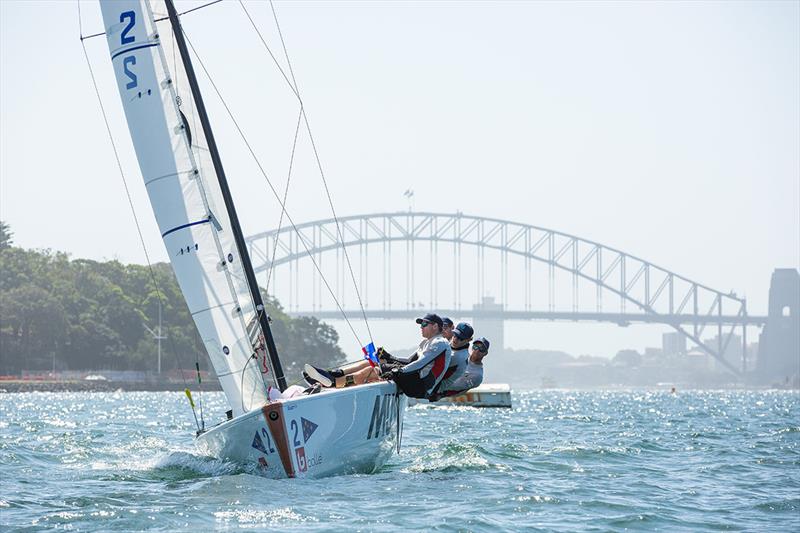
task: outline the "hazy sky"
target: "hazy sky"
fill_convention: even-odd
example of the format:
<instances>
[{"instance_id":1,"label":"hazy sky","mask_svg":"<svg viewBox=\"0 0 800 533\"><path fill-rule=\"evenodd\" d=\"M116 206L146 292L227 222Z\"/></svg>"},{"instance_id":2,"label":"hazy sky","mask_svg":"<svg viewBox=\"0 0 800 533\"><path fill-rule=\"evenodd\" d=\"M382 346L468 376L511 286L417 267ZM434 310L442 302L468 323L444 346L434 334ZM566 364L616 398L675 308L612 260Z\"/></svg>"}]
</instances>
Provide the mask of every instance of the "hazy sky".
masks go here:
<instances>
[{"instance_id":1,"label":"hazy sky","mask_svg":"<svg viewBox=\"0 0 800 533\"><path fill-rule=\"evenodd\" d=\"M800 2L607 2L491 2L275 2L275 6L339 215L407 209L403 190L415 190L415 209L491 216L553 228L619 248L712 287L748 296L750 313L765 313L770 274L775 267L800 267ZM11 224L18 246L64 250L76 257L145 262L80 46L76 2L4 1L0 1L0 217ZM225 2L183 17L186 30L278 186L284 185L298 109L237 2ZM205 91L246 235L277 226L277 207L215 98ZM166 257L143 187L117 93L104 37L86 41L151 257L163 261ZM589 352L659 344L653 329L566 325L515 326L507 335L511 344ZM288 206L297 222L329 217L329 213L306 137L301 138ZM246 4L275 52L280 50L267 2ZM85 34L103 30L97 3L81 2ZM396 343L396 323L375 326ZM203 2L177 2L181 11Z\"/></svg>"}]
</instances>

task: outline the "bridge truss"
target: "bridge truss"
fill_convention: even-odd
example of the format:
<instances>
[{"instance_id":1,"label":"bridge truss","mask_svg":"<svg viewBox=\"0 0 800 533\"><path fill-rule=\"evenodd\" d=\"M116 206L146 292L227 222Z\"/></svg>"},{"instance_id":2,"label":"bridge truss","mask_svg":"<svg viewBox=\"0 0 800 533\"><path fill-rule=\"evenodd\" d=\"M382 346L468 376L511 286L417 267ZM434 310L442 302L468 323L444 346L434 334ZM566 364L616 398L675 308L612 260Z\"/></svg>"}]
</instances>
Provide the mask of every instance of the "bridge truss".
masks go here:
<instances>
[{"instance_id":1,"label":"bridge truss","mask_svg":"<svg viewBox=\"0 0 800 533\"><path fill-rule=\"evenodd\" d=\"M394 212L340 217L338 230L335 219L318 220L291 227L259 233L246 239L257 274L285 264L289 266L289 301L299 302L302 291L321 295L323 280L302 273L298 264L311 257L322 272L323 255L335 254L334 266L325 273L327 288L343 297L347 270L342 250L344 245L358 261L351 261L369 315L389 317L410 313L420 307L439 309L439 287L452 284L452 314L471 316L475 310L465 311L462 298L465 274L476 285L479 298L486 295L487 252L495 254L498 261L491 263L490 277L499 270L499 285L496 292L504 306L502 317L510 319L532 319L607 320L623 324L636 321L667 324L695 343L738 377L740 371L723 356L741 328L742 372L746 369L747 324L763 324L765 317L748 317L746 300L733 293L716 290L617 249L593 241L546 228L504 220L466 215L425 212ZM382 278L381 306L376 310L369 305L369 276ZM428 304L416 303L415 278L426 275L430 291ZM405 274L405 307L392 306L392 296L400 284L391 270ZM314 298L312 315L334 317L334 311L322 308L322 297ZM509 276L509 257L522 261L520 272ZM545 292L547 311L533 309L534 294L541 299ZM701 338L709 324L716 329L716 337L712 343ZM566 309L557 307L557 301L566 291L571 296ZM402 266L396 259L398 242L405 247ZM442 255L452 253L451 262L442 272ZM463 247L475 248L475 260L461 252ZM510 295L517 299L519 309L509 308ZM590 299L591 311L582 310L580 303ZM610 298L615 312L607 312ZM566 280L572 290L562 290Z\"/></svg>"}]
</instances>

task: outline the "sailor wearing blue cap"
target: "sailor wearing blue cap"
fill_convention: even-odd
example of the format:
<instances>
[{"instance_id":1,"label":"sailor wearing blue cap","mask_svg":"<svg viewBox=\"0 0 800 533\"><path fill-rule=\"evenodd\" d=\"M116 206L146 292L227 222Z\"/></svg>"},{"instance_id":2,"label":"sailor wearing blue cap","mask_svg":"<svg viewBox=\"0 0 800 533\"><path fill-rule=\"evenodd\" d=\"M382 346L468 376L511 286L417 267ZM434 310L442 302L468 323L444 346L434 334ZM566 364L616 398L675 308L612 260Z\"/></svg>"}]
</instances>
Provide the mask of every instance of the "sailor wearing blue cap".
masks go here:
<instances>
[{"instance_id":1,"label":"sailor wearing blue cap","mask_svg":"<svg viewBox=\"0 0 800 533\"><path fill-rule=\"evenodd\" d=\"M450 318L446 317L442 317L442 322L443 326L442 329L442 333L443 337L449 341L452 341L453 335L454 323Z\"/></svg>"},{"instance_id":2,"label":"sailor wearing blue cap","mask_svg":"<svg viewBox=\"0 0 800 533\"><path fill-rule=\"evenodd\" d=\"M457 380L463 376L466 370L468 362L470 342L472 339L474 331L471 325L465 322L461 322L452 328L452 333L450 341L452 353L450 364L436 392L448 390ZM439 394L436 394L431 401L438 399Z\"/></svg>"}]
</instances>

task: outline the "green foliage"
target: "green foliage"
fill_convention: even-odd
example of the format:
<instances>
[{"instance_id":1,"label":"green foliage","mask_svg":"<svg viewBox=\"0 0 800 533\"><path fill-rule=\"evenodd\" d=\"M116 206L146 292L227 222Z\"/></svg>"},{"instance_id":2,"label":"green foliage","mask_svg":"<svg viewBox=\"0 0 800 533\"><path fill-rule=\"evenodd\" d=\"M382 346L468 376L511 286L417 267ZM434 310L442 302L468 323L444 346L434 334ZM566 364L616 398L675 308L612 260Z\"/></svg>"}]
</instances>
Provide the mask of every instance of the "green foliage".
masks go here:
<instances>
[{"instance_id":1,"label":"green foliage","mask_svg":"<svg viewBox=\"0 0 800 533\"><path fill-rule=\"evenodd\" d=\"M8 248L12 245L13 241L13 232L11 232L9 224L0 220L0 249L4 249Z\"/></svg>"},{"instance_id":2,"label":"green foliage","mask_svg":"<svg viewBox=\"0 0 800 533\"><path fill-rule=\"evenodd\" d=\"M122 264L117 261L70 260L67 254L49 251L33 251L5 245L0 251L0 374L15 374L23 370L49 370L55 362L57 369L80 370L106 369L115 370L153 370L156 365L156 342L144 326L156 328L158 320L159 292L162 300L162 327L167 339L162 345L162 369L191 368L198 358L203 369L211 367L170 265L161 263L152 266L152 274L147 266ZM338 335L333 328L311 317L289 318L277 300L263 296L272 321L273 335L289 382L297 381L303 363L311 361L333 367L345 359L337 345ZM8 226L0 226L5 236Z\"/></svg>"}]
</instances>

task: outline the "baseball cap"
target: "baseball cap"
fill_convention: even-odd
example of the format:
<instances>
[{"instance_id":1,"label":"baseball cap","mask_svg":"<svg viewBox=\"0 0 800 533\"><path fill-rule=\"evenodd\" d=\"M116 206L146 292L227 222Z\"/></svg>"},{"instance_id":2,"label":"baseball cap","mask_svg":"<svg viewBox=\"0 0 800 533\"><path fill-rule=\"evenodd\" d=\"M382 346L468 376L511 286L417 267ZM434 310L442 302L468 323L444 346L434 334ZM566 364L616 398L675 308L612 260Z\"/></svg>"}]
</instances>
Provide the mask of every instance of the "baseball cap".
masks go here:
<instances>
[{"instance_id":1,"label":"baseball cap","mask_svg":"<svg viewBox=\"0 0 800 533\"><path fill-rule=\"evenodd\" d=\"M473 343L473 347L475 343L479 343L483 345L487 351L488 351L490 344L490 342L485 337L481 337L479 338L474 340Z\"/></svg>"},{"instance_id":2,"label":"baseball cap","mask_svg":"<svg viewBox=\"0 0 800 533\"><path fill-rule=\"evenodd\" d=\"M467 340L471 338L474 334L474 330L469 324L465 322L460 322L453 330L453 335L457 337L460 340Z\"/></svg>"},{"instance_id":3,"label":"baseball cap","mask_svg":"<svg viewBox=\"0 0 800 533\"><path fill-rule=\"evenodd\" d=\"M416 319L416 324L420 324L424 321L435 323L439 326L440 330L443 326L443 322L441 318L436 314L432 313L427 313L424 317Z\"/></svg>"},{"instance_id":4,"label":"baseball cap","mask_svg":"<svg viewBox=\"0 0 800 533\"><path fill-rule=\"evenodd\" d=\"M448 326L453 327L454 324L452 320L448 317L443 317L442 320L443 326Z\"/></svg>"}]
</instances>

